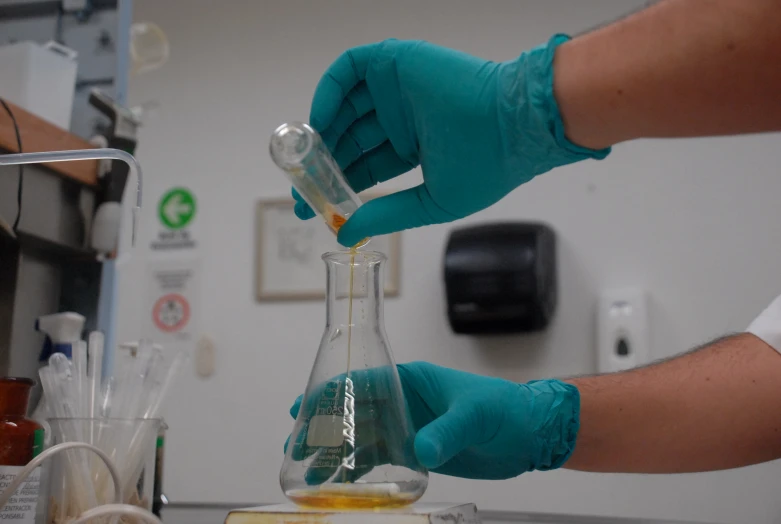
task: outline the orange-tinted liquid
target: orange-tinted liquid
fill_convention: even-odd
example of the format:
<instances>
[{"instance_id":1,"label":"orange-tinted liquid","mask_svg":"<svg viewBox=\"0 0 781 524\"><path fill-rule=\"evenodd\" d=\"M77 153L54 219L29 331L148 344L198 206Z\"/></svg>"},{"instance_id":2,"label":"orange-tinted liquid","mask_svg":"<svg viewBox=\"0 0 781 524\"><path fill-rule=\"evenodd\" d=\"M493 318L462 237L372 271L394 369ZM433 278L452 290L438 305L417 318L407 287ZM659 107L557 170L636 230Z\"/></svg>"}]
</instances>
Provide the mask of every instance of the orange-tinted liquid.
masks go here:
<instances>
[{"instance_id":1,"label":"orange-tinted liquid","mask_svg":"<svg viewBox=\"0 0 781 524\"><path fill-rule=\"evenodd\" d=\"M356 493L350 494L342 492L334 492L330 493L326 490L314 490L310 491L303 491L287 495L297 505L307 508L320 509L355 510L380 509L400 508L408 505L416 501L418 497L411 496L407 494Z\"/></svg>"},{"instance_id":2,"label":"orange-tinted liquid","mask_svg":"<svg viewBox=\"0 0 781 524\"><path fill-rule=\"evenodd\" d=\"M331 228L333 232L337 234L346 221L346 218L336 213L331 210L326 210L326 221L327 225ZM354 251L362 247L368 243L369 238L365 238L352 247L351 250L354 255Z\"/></svg>"},{"instance_id":3,"label":"orange-tinted liquid","mask_svg":"<svg viewBox=\"0 0 781 524\"><path fill-rule=\"evenodd\" d=\"M334 214L332 217L332 221L331 224L333 229L338 232L338 231L341 227L346 221L346 219L338 214Z\"/></svg>"}]
</instances>

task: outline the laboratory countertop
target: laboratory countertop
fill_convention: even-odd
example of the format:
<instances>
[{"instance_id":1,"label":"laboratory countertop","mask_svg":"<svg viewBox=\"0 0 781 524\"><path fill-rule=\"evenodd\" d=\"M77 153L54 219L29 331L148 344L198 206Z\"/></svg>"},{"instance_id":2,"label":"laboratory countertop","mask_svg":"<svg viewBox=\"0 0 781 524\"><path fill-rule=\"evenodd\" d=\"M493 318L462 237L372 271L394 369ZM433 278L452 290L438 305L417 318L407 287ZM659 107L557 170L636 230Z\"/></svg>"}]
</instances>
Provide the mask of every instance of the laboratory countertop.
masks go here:
<instances>
[{"instance_id":1,"label":"laboratory countertop","mask_svg":"<svg viewBox=\"0 0 781 524\"><path fill-rule=\"evenodd\" d=\"M535 524L707 524L701 523L661 520L587 516L534 513L487 511L480 510L479 514L483 524L505 524L512 523ZM172 504L163 509L162 518L163 524L222 524L231 509L255 506L259 505L250 503L239 505L206 505Z\"/></svg>"}]
</instances>

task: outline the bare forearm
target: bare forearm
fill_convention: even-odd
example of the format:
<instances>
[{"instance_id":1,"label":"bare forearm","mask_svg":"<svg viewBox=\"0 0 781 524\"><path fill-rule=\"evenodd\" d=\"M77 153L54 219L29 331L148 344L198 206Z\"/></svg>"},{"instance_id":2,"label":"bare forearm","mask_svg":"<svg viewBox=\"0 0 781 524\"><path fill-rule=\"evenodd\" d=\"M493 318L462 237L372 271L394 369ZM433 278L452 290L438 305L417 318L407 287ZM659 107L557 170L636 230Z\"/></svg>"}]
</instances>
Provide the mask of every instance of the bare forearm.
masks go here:
<instances>
[{"instance_id":1,"label":"bare forearm","mask_svg":"<svg viewBox=\"0 0 781 524\"><path fill-rule=\"evenodd\" d=\"M587 147L600 148L641 137L679 137L734 134L781 130L781 3L777 0L666 0L628 18L574 39L560 46L555 57L554 89L568 136L573 142Z\"/></svg>"},{"instance_id":2,"label":"bare forearm","mask_svg":"<svg viewBox=\"0 0 781 524\"><path fill-rule=\"evenodd\" d=\"M753 334L741 334L718 341L695 352L658 364L622 373L573 379L569 381L577 386L581 394L581 426L574 454L564 466L570 469L604 472L656 473L697 472L740 467L781 457L781 396L778 391L781 380L781 355Z\"/></svg>"}]
</instances>

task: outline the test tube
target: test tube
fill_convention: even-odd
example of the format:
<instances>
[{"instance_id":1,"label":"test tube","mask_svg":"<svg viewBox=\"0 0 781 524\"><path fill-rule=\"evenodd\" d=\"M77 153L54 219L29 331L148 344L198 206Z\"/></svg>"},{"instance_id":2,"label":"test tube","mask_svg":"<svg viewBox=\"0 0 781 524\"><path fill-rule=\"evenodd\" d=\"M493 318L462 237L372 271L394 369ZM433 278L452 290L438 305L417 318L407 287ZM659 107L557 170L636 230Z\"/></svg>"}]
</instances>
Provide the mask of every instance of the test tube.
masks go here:
<instances>
[{"instance_id":1,"label":"test tube","mask_svg":"<svg viewBox=\"0 0 781 524\"><path fill-rule=\"evenodd\" d=\"M270 154L276 165L284 171L294 187L303 199L326 223L336 235L341 227L347 220L362 204L361 200L348 184L341 170L318 134L311 126L300 122L291 122L279 126L272 135L270 143ZM370 239L365 239L353 247L361 247L367 244Z\"/></svg>"}]
</instances>

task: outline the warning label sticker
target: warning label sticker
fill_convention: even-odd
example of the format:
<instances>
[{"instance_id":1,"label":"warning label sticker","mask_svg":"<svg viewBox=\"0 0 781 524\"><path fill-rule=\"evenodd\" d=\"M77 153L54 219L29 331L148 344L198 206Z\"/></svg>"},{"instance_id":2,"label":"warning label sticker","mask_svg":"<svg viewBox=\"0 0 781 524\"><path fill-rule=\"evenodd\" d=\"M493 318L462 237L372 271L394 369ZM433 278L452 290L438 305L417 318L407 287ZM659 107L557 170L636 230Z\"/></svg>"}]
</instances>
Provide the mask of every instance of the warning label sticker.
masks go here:
<instances>
[{"instance_id":1,"label":"warning label sticker","mask_svg":"<svg viewBox=\"0 0 781 524\"><path fill-rule=\"evenodd\" d=\"M41 467L37 467L26 479L8 501L0 510L0 521L16 524L35 524L36 511L40 492L40 479ZM4 490L9 486L16 476L24 468L19 466L0 466L0 491Z\"/></svg>"},{"instance_id":2,"label":"warning label sticker","mask_svg":"<svg viewBox=\"0 0 781 524\"><path fill-rule=\"evenodd\" d=\"M177 261L150 263L147 268L148 291L147 296L147 312L149 337L156 342L191 341L198 332L199 265L197 261L184 261Z\"/></svg>"}]
</instances>

